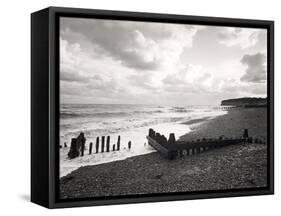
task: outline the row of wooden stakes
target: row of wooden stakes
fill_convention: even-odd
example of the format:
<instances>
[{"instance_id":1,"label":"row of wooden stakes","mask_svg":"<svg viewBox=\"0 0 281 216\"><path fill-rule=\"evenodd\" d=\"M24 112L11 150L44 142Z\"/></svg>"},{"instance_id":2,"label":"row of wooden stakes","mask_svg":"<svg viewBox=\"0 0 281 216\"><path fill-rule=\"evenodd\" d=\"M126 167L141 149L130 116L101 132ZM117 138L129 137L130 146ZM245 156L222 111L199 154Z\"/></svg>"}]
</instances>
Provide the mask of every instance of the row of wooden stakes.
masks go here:
<instances>
[{"instance_id":1,"label":"row of wooden stakes","mask_svg":"<svg viewBox=\"0 0 281 216\"><path fill-rule=\"evenodd\" d=\"M71 140L71 144L70 149L68 153L68 157L71 159L76 157L80 155L80 156L84 156L85 147L86 139L84 136L84 133L80 133L78 137L76 138L72 138ZM98 153L110 152L110 136L102 136L101 139L98 137L96 138L95 151L96 155ZM120 142L121 138L119 134L117 141L117 144L113 144L112 147L112 151L118 151L120 150L121 140ZM89 154L92 154L93 148L93 144L91 141L89 144ZM130 150L132 146L132 142L130 140L128 143L128 149ZM64 146L67 147L67 146L65 142Z\"/></svg>"},{"instance_id":2,"label":"row of wooden stakes","mask_svg":"<svg viewBox=\"0 0 281 216\"><path fill-rule=\"evenodd\" d=\"M102 136L101 139L101 153L105 152L110 152L110 136L107 136L106 139L106 146L105 143L105 136ZM119 151L120 149L120 142L121 138L122 137L118 136L117 143L112 145L112 151ZM98 136L96 139L96 143L95 147L96 151L95 153L99 153L99 140L100 140ZM89 154L92 154L92 150L93 144L94 143L90 142L89 147ZM131 146L132 144L130 140L128 143L128 149L131 149Z\"/></svg>"},{"instance_id":3,"label":"row of wooden stakes","mask_svg":"<svg viewBox=\"0 0 281 216\"><path fill-rule=\"evenodd\" d=\"M157 132L152 129L149 129L149 137L150 137L155 140L159 143L163 144L163 145L179 143L183 143L178 141L176 141L174 133L171 133L170 132L168 140L165 136L166 135L161 135L161 134ZM182 142L185 143L202 142L214 141L216 140L220 141L225 140L230 140L241 139L241 137L237 138L230 137L230 138L222 136L221 135L218 139L206 138ZM265 141L261 139L257 138L249 137L248 133L248 129L245 129L242 137L245 139L247 139L247 142L252 143L258 143L262 144L266 142Z\"/></svg>"}]
</instances>

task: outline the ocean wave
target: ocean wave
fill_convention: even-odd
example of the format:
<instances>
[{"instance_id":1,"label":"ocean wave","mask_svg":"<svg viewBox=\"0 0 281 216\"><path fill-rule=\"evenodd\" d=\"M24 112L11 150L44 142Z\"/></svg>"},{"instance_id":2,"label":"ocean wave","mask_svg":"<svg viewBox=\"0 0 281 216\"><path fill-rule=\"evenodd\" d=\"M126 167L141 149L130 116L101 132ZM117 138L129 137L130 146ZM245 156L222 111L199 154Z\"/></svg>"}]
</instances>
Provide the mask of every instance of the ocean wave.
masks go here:
<instances>
[{"instance_id":1,"label":"ocean wave","mask_svg":"<svg viewBox=\"0 0 281 216\"><path fill-rule=\"evenodd\" d=\"M77 112L61 111L60 113L60 117L63 118L67 118L84 117L104 117L121 116L131 115L140 114L148 114L161 113L165 112L162 110L155 110L151 111L140 111L122 112L97 112L81 113Z\"/></svg>"},{"instance_id":2,"label":"ocean wave","mask_svg":"<svg viewBox=\"0 0 281 216\"><path fill-rule=\"evenodd\" d=\"M189 109L185 107L172 107L170 110L170 111L180 113L186 113L194 111L191 109Z\"/></svg>"},{"instance_id":3,"label":"ocean wave","mask_svg":"<svg viewBox=\"0 0 281 216\"><path fill-rule=\"evenodd\" d=\"M79 133L83 131L88 137L92 137L116 133L133 129L151 126L166 123L181 122L188 119L181 117L166 117L162 118L140 119L128 119L116 121L106 122L100 122L92 125L84 128L84 129L81 128L71 129L71 125L65 125L61 126L61 132L65 131L63 132L65 133L61 133L61 136L68 137L74 137L78 135Z\"/></svg>"}]
</instances>

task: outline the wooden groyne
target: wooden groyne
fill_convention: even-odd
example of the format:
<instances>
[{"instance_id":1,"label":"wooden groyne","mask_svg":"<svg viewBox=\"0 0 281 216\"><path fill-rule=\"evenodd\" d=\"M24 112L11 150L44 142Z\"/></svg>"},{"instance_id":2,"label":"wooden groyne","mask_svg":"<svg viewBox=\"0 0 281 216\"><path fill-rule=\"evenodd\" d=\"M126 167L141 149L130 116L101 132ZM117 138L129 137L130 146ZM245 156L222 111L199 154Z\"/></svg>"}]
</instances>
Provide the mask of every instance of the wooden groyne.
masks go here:
<instances>
[{"instance_id":1,"label":"wooden groyne","mask_svg":"<svg viewBox=\"0 0 281 216\"><path fill-rule=\"evenodd\" d=\"M149 133L147 137L148 143L151 146L163 155L165 158L172 159L186 155L191 155L203 152L210 149L219 148L230 145L241 143L263 143L263 141L259 139L254 139L248 135L248 129L245 129L243 135L238 138L227 138L222 136L218 138L214 139L208 139L204 138L190 141L176 141L174 132L169 134L169 139L159 133L155 132L153 129L149 129Z\"/></svg>"},{"instance_id":2,"label":"wooden groyne","mask_svg":"<svg viewBox=\"0 0 281 216\"><path fill-rule=\"evenodd\" d=\"M114 151L120 151L121 143L121 136L118 136L117 140L117 144L113 144L111 147L110 140L111 140L110 136L102 136L101 138L99 137L96 138L95 151L96 154ZM76 138L72 138L71 141L70 149L68 153L68 158L71 159L75 158L79 156L84 156L86 140L84 133L80 133L78 137ZM91 155L93 151L93 142L89 142L89 155ZM130 140L128 143L128 149L130 150L132 147L132 143ZM64 143L64 147L68 147L66 143ZM60 148L62 148L62 145L60 145ZM101 141L101 146L100 143L100 139Z\"/></svg>"}]
</instances>

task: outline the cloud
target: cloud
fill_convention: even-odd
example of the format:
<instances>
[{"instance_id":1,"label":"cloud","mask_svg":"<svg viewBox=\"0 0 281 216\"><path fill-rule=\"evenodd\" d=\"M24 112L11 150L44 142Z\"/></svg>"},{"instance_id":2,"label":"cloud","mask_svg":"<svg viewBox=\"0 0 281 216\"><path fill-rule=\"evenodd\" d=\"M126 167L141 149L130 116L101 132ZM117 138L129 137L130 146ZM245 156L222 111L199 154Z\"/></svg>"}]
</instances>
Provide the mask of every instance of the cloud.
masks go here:
<instances>
[{"instance_id":1,"label":"cloud","mask_svg":"<svg viewBox=\"0 0 281 216\"><path fill-rule=\"evenodd\" d=\"M81 19L61 18L61 38L71 43L75 43L79 40L80 46L84 49L88 49L89 52L94 51L99 53L99 55L107 55L119 61L125 66L142 70L154 70L165 66L166 62L173 62L177 61L182 51L186 47L191 47L193 38L199 28L203 28L198 26L192 26L171 24L138 22L105 20L91 19Z\"/></svg>"},{"instance_id":2,"label":"cloud","mask_svg":"<svg viewBox=\"0 0 281 216\"><path fill-rule=\"evenodd\" d=\"M218 103L219 98L249 95L261 95L266 94L266 86L262 81L264 77L253 75L261 73L259 61L252 55L246 55L241 59L245 52L250 53L263 52L264 49L256 44L252 50L244 50L249 44L245 33L241 33L239 28L232 36L220 34L220 43L225 43L231 39L228 45L223 46L216 41L218 32L223 32L215 27L204 27L204 29L213 28L212 38L208 33L200 31L201 27L196 26L156 23L87 19L62 18L61 22L60 41L60 64L61 98L62 103L152 103L194 103ZM216 59L211 61L209 55L217 52L219 46L221 54ZM195 56L195 46L202 45ZM235 46L235 52L227 46ZM231 55L226 54L231 51ZM183 54L190 53L190 55Z\"/></svg>"},{"instance_id":3,"label":"cloud","mask_svg":"<svg viewBox=\"0 0 281 216\"><path fill-rule=\"evenodd\" d=\"M81 75L78 73L74 73L63 71L61 71L60 80L64 81L75 82L87 82L89 81L89 77Z\"/></svg>"},{"instance_id":4,"label":"cloud","mask_svg":"<svg viewBox=\"0 0 281 216\"><path fill-rule=\"evenodd\" d=\"M246 72L245 73L240 79L241 81L246 82L260 83L265 82L267 78L266 73L266 58L265 54L261 53L255 53L257 54L249 55L244 55L242 59L241 58L241 63L247 66Z\"/></svg>"},{"instance_id":5,"label":"cloud","mask_svg":"<svg viewBox=\"0 0 281 216\"><path fill-rule=\"evenodd\" d=\"M223 79L225 80L221 80L218 82L219 90L218 88L218 93L222 94L229 95L232 97L266 97L267 91L267 84L265 83L260 83L244 82L234 79Z\"/></svg>"},{"instance_id":6,"label":"cloud","mask_svg":"<svg viewBox=\"0 0 281 216\"><path fill-rule=\"evenodd\" d=\"M228 47L236 46L240 46L243 49L255 46L258 43L261 36L266 30L254 29L246 28L228 27L224 27L222 28L218 28L219 30L217 37L218 42Z\"/></svg>"},{"instance_id":7,"label":"cloud","mask_svg":"<svg viewBox=\"0 0 281 216\"><path fill-rule=\"evenodd\" d=\"M188 64L172 74L168 74L162 81L163 81L164 89L167 91L177 92L190 93L203 93L211 92L215 90L215 88L213 88L214 83L213 74L204 71L201 66Z\"/></svg>"}]
</instances>

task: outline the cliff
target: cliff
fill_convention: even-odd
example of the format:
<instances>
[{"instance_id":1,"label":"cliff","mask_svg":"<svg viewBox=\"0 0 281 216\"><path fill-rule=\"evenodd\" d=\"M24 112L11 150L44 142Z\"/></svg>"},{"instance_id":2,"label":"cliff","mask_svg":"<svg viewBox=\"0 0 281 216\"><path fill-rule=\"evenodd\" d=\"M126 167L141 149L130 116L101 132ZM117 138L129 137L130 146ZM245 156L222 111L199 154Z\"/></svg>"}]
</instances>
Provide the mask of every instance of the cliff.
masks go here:
<instances>
[{"instance_id":1,"label":"cliff","mask_svg":"<svg viewBox=\"0 0 281 216\"><path fill-rule=\"evenodd\" d=\"M267 98L262 98L248 97L244 97L246 98L241 98L231 99L223 100L221 103L222 106L238 106L251 107L255 107L266 106L267 104Z\"/></svg>"}]
</instances>

